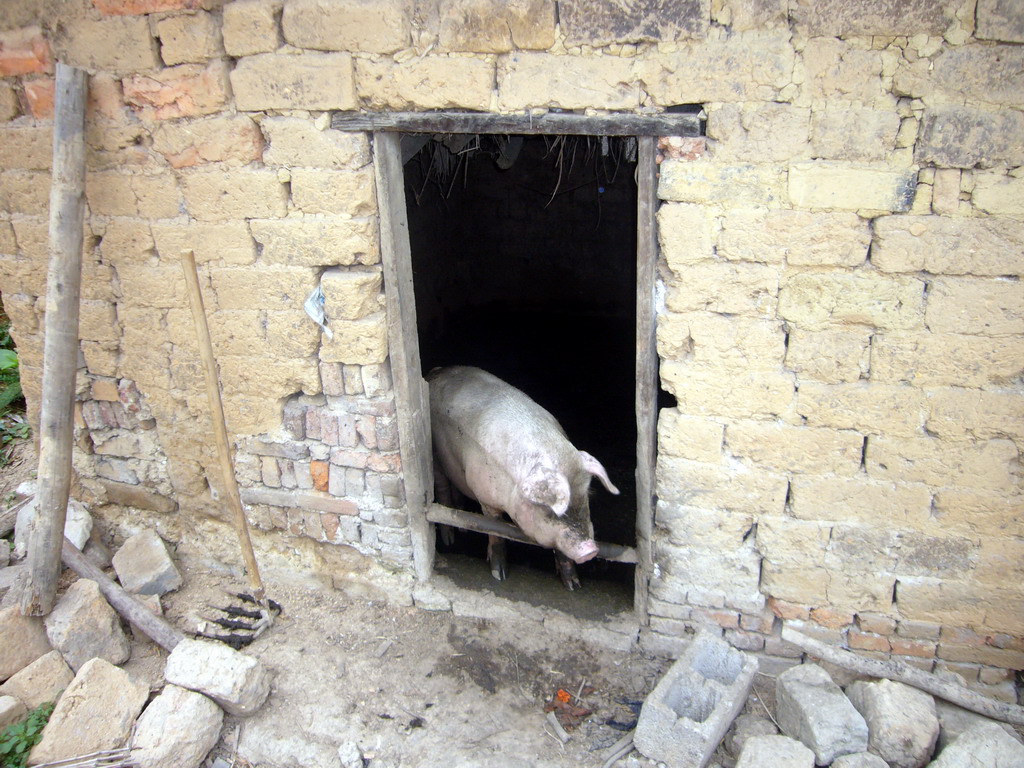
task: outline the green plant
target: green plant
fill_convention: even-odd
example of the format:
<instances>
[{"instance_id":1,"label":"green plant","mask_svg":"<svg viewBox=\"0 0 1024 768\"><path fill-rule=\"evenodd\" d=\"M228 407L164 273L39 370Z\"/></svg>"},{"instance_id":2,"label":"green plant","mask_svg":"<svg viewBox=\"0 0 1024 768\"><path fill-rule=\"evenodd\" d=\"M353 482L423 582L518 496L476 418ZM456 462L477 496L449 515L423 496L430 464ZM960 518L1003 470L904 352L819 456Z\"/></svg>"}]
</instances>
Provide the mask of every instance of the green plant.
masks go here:
<instances>
[{"instance_id":1,"label":"green plant","mask_svg":"<svg viewBox=\"0 0 1024 768\"><path fill-rule=\"evenodd\" d=\"M55 706L53 702L47 702L34 709L22 720L7 727L0 735L0 767L5 768L24 768L29 754L33 747L39 742L42 732L52 713Z\"/></svg>"}]
</instances>

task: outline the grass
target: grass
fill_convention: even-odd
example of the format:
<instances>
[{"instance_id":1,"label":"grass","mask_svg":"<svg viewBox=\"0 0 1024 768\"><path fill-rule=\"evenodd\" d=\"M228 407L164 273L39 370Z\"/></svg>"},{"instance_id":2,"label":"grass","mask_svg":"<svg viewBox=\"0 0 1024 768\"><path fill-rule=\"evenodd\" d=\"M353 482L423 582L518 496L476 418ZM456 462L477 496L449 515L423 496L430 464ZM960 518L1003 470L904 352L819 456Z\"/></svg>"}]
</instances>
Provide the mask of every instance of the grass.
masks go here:
<instances>
[{"instance_id":1,"label":"grass","mask_svg":"<svg viewBox=\"0 0 1024 768\"><path fill-rule=\"evenodd\" d=\"M0 469L10 461L10 447L13 442L25 439L29 436L29 425L25 418L24 409L25 405L20 381L19 362L13 339L10 334L10 322L4 313L0 310Z\"/></svg>"},{"instance_id":2,"label":"grass","mask_svg":"<svg viewBox=\"0 0 1024 768\"><path fill-rule=\"evenodd\" d=\"M0 768L24 768L30 752L39 741L43 730L49 719L55 706L53 702L47 702L32 710L24 719L5 728L0 734Z\"/></svg>"}]
</instances>

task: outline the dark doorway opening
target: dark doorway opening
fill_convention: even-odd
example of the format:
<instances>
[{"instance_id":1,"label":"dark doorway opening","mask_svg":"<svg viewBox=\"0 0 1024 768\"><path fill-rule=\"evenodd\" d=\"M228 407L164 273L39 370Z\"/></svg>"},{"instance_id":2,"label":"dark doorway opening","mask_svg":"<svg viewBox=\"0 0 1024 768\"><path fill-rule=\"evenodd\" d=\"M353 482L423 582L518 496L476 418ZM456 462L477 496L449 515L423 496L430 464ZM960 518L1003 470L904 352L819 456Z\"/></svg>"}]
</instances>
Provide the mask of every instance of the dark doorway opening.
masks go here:
<instances>
[{"instance_id":1,"label":"dark doorway opening","mask_svg":"<svg viewBox=\"0 0 1024 768\"><path fill-rule=\"evenodd\" d=\"M498 136L456 135L403 138L404 172L422 371L454 363L482 367L521 389L557 417L574 445L595 455L604 465L622 495L613 496L593 482L591 510L597 540L630 546L636 545L636 274L637 230L636 139L592 136ZM615 593L619 607L629 609L633 599L635 565L595 560L579 568L585 592ZM510 589L525 570L543 571L557 588L550 551L509 543ZM460 530L451 548L439 540L437 551L455 562L466 556L482 562L487 544L484 535ZM466 578L492 580L486 567L474 567Z\"/></svg>"}]
</instances>

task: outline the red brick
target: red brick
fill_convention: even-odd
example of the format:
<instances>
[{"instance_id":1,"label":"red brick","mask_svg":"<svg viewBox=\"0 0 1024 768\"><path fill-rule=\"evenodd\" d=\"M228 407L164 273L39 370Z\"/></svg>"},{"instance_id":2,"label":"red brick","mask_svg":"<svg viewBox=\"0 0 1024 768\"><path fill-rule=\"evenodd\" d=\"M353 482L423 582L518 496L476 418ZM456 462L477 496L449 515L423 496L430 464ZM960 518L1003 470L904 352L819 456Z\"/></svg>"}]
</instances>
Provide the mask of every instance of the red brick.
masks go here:
<instances>
[{"instance_id":1,"label":"red brick","mask_svg":"<svg viewBox=\"0 0 1024 768\"><path fill-rule=\"evenodd\" d=\"M0 33L0 76L5 77L37 73L53 73L53 62L49 44L43 36L40 27L28 27Z\"/></svg>"},{"instance_id":2,"label":"red brick","mask_svg":"<svg viewBox=\"0 0 1024 768\"><path fill-rule=\"evenodd\" d=\"M364 450L358 450L343 448L336 448L331 450L331 463L338 466L362 469L367 467L371 454Z\"/></svg>"},{"instance_id":3,"label":"red brick","mask_svg":"<svg viewBox=\"0 0 1024 768\"><path fill-rule=\"evenodd\" d=\"M923 658L933 658L936 653L936 644L933 642L905 639L897 637L891 638L892 653L907 656L913 656Z\"/></svg>"},{"instance_id":4,"label":"red brick","mask_svg":"<svg viewBox=\"0 0 1024 768\"><path fill-rule=\"evenodd\" d=\"M213 61L207 66L188 64L167 68L153 75L133 75L123 80L124 100L144 116L160 120L209 114L220 111L228 100L228 79L226 65L221 61Z\"/></svg>"},{"instance_id":5,"label":"red brick","mask_svg":"<svg viewBox=\"0 0 1024 768\"><path fill-rule=\"evenodd\" d=\"M396 474L401 472L402 467L400 455L396 453L388 454L383 454L375 453L370 455L366 468L376 472Z\"/></svg>"},{"instance_id":6,"label":"red brick","mask_svg":"<svg viewBox=\"0 0 1024 768\"><path fill-rule=\"evenodd\" d=\"M52 119L54 112L54 100L55 82L51 77L24 82L23 89L30 114L36 119Z\"/></svg>"},{"instance_id":7,"label":"red brick","mask_svg":"<svg viewBox=\"0 0 1024 768\"><path fill-rule=\"evenodd\" d=\"M695 608L692 613L693 619L707 623L712 623L727 629L737 629L739 626L739 613L732 611L720 610L701 608Z\"/></svg>"},{"instance_id":8,"label":"red brick","mask_svg":"<svg viewBox=\"0 0 1024 768\"><path fill-rule=\"evenodd\" d=\"M987 643L995 647L1010 650L1024 651L1024 638L1006 634L996 634L987 638Z\"/></svg>"},{"instance_id":9,"label":"red brick","mask_svg":"<svg viewBox=\"0 0 1024 768\"><path fill-rule=\"evenodd\" d=\"M854 614L849 612L838 611L828 608L815 608L810 611L810 619L816 623L831 629L841 629L852 624L854 619Z\"/></svg>"},{"instance_id":10,"label":"red brick","mask_svg":"<svg viewBox=\"0 0 1024 768\"><path fill-rule=\"evenodd\" d=\"M318 491L327 492L328 488L329 470L329 462L314 460L310 462L310 473L313 484L313 488Z\"/></svg>"},{"instance_id":11,"label":"red brick","mask_svg":"<svg viewBox=\"0 0 1024 768\"><path fill-rule=\"evenodd\" d=\"M339 516L332 513L325 513L321 515L321 520L324 530L327 542L333 542L336 537L340 522Z\"/></svg>"},{"instance_id":12,"label":"red brick","mask_svg":"<svg viewBox=\"0 0 1024 768\"><path fill-rule=\"evenodd\" d=\"M848 645L851 649L887 652L891 649L889 639L884 636L856 631L851 629L848 633Z\"/></svg>"},{"instance_id":13,"label":"red brick","mask_svg":"<svg viewBox=\"0 0 1024 768\"><path fill-rule=\"evenodd\" d=\"M704 155L706 148L706 138L702 137L661 137L657 145L660 152L659 161L663 158L669 158L686 161L693 161Z\"/></svg>"},{"instance_id":14,"label":"red brick","mask_svg":"<svg viewBox=\"0 0 1024 768\"><path fill-rule=\"evenodd\" d=\"M805 620L809 618L810 614L809 608L805 606L785 601L772 597L768 601L769 606L776 615L784 620Z\"/></svg>"},{"instance_id":15,"label":"red brick","mask_svg":"<svg viewBox=\"0 0 1024 768\"><path fill-rule=\"evenodd\" d=\"M140 15L150 13L180 10L195 10L203 7L203 0L93 0L93 6L106 15Z\"/></svg>"},{"instance_id":16,"label":"red brick","mask_svg":"<svg viewBox=\"0 0 1024 768\"><path fill-rule=\"evenodd\" d=\"M768 612L759 615L740 614L740 627L745 630L768 634L772 632L774 626L775 618L774 613Z\"/></svg>"}]
</instances>

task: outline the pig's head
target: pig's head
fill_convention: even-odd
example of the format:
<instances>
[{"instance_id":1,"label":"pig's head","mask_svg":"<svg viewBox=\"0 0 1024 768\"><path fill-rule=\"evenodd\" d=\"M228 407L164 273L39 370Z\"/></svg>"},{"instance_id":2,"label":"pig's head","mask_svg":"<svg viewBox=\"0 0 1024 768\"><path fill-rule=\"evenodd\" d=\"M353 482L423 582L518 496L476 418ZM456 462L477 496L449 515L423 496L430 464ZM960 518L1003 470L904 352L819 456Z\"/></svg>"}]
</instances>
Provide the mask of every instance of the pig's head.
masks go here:
<instances>
[{"instance_id":1,"label":"pig's head","mask_svg":"<svg viewBox=\"0 0 1024 768\"><path fill-rule=\"evenodd\" d=\"M523 531L542 546L558 550L577 563L583 563L593 558L598 552L589 510L589 486L592 475L598 477L609 492L619 494L602 465L590 454L578 450L578 462L572 462L568 472L540 461L532 467L520 483L519 492L524 502L513 516Z\"/></svg>"}]
</instances>

